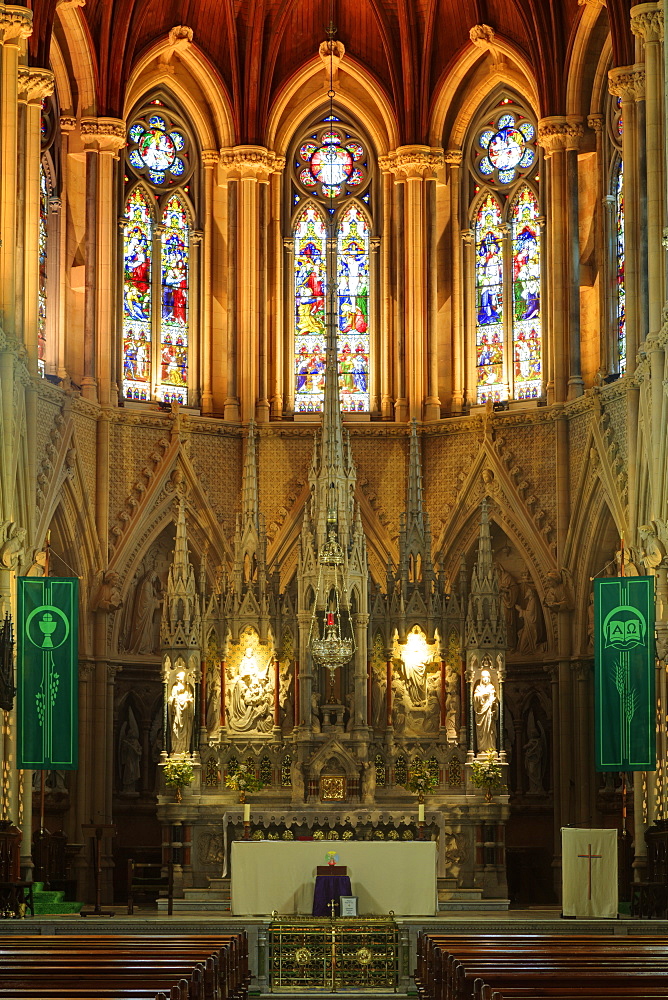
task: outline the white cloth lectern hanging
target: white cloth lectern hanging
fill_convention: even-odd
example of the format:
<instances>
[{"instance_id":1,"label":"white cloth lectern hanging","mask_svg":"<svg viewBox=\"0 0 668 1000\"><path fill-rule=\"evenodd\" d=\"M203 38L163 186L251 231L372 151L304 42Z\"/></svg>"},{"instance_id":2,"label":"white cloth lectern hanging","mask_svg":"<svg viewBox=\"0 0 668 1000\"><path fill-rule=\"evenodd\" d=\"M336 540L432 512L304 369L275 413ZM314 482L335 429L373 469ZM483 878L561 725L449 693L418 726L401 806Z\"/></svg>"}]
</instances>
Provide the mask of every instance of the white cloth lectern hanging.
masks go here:
<instances>
[{"instance_id":1,"label":"white cloth lectern hanging","mask_svg":"<svg viewBox=\"0 0 668 1000\"><path fill-rule=\"evenodd\" d=\"M616 918L618 913L618 879L617 830L562 828L562 916Z\"/></svg>"}]
</instances>

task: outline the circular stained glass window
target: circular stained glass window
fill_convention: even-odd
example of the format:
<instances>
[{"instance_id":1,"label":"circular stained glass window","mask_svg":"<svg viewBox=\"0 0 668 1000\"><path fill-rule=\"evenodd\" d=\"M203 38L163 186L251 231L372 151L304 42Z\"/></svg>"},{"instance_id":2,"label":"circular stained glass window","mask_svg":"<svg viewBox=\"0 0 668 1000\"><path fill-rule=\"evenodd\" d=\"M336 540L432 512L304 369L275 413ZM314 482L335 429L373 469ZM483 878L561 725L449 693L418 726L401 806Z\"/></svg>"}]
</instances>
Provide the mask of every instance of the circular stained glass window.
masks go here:
<instances>
[{"instance_id":1,"label":"circular stained glass window","mask_svg":"<svg viewBox=\"0 0 668 1000\"><path fill-rule=\"evenodd\" d=\"M184 132L165 114L153 113L133 123L128 132L128 162L136 172L145 176L156 186L166 187L183 180L185 175L189 170L188 141Z\"/></svg>"},{"instance_id":2,"label":"circular stained glass window","mask_svg":"<svg viewBox=\"0 0 668 1000\"><path fill-rule=\"evenodd\" d=\"M511 113L504 111L498 118L488 121L478 134L477 147L475 154L477 171L487 180L504 185L512 183L518 176L532 167L536 158L535 143L535 129L532 123L528 121L518 112Z\"/></svg>"},{"instance_id":3,"label":"circular stained glass window","mask_svg":"<svg viewBox=\"0 0 668 1000\"><path fill-rule=\"evenodd\" d=\"M358 195L369 181L365 148L359 140L351 136L344 128L334 127L323 122L320 128L315 130L301 142L296 157L296 178L301 186L311 193L326 199L337 198L354 193Z\"/></svg>"}]
</instances>

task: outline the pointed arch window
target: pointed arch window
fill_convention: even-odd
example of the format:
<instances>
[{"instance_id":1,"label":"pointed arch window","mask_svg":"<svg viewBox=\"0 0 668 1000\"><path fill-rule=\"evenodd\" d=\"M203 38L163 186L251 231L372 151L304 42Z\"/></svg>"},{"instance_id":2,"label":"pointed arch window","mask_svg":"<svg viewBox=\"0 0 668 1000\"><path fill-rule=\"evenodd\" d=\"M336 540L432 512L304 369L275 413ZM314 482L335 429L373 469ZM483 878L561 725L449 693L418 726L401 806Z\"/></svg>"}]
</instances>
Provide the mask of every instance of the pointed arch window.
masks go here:
<instances>
[{"instance_id":1,"label":"pointed arch window","mask_svg":"<svg viewBox=\"0 0 668 1000\"><path fill-rule=\"evenodd\" d=\"M616 343L618 370L620 374L624 374L626 367L626 333L625 292L625 240L624 205L623 161L619 159L614 178L615 218L615 239L614 243L615 261L615 291Z\"/></svg>"},{"instance_id":2,"label":"pointed arch window","mask_svg":"<svg viewBox=\"0 0 668 1000\"><path fill-rule=\"evenodd\" d=\"M40 166L39 222L38 245L39 264L38 285L38 371L41 376L45 376L46 366L46 334L47 312L47 273L48 239L49 190L46 170L43 161Z\"/></svg>"},{"instance_id":3,"label":"pointed arch window","mask_svg":"<svg viewBox=\"0 0 668 1000\"><path fill-rule=\"evenodd\" d=\"M366 413L370 407L370 282L371 216L370 165L365 142L339 117L329 114L300 139L295 149L291 201L296 210L292 228L293 260L295 413L321 412L324 394L327 288L335 283L337 338L341 407L344 412Z\"/></svg>"},{"instance_id":4,"label":"pointed arch window","mask_svg":"<svg viewBox=\"0 0 668 1000\"><path fill-rule=\"evenodd\" d=\"M538 399L543 391L541 305L541 222L538 195L538 155L535 123L530 120L530 112L508 95L499 100L479 117L472 130L469 149L469 176L471 204L471 242L473 246L475 357L475 403Z\"/></svg>"},{"instance_id":5,"label":"pointed arch window","mask_svg":"<svg viewBox=\"0 0 668 1000\"><path fill-rule=\"evenodd\" d=\"M193 239L191 188L193 170L192 145L185 128L158 100L151 108L134 119L128 131L127 165L136 178L125 203L125 224L123 232L123 254L124 264L122 316L123 394L128 400L174 402L185 406L189 402L190 370L190 323L191 247Z\"/></svg>"}]
</instances>

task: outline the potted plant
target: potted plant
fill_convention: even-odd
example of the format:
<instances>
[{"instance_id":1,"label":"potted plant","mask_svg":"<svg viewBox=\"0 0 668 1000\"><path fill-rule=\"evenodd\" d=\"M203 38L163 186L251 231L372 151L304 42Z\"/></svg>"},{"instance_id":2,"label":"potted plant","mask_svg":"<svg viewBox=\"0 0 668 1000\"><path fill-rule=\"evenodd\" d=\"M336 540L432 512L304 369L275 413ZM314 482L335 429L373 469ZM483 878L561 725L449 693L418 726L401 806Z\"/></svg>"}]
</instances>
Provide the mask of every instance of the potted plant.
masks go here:
<instances>
[{"instance_id":1,"label":"potted plant","mask_svg":"<svg viewBox=\"0 0 668 1000\"><path fill-rule=\"evenodd\" d=\"M181 802L182 798L182 788L190 785L194 777L192 763L187 754L175 754L167 759L164 765L164 769L165 783L167 787L172 787L176 789L175 798L176 802Z\"/></svg>"},{"instance_id":2,"label":"potted plant","mask_svg":"<svg viewBox=\"0 0 668 1000\"><path fill-rule=\"evenodd\" d=\"M257 778L254 770L242 763L236 769L233 774L227 773L225 780L225 786L239 792L239 802L244 803L246 799L246 793L258 791L264 787L264 783Z\"/></svg>"},{"instance_id":3,"label":"potted plant","mask_svg":"<svg viewBox=\"0 0 668 1000\"><path fill-rule=\"evenodd\" d=\"M492 794L504 787L503 770L496 750L489 749L473 760L471 766L471 784L478 789L486 789L485 798L487 802L492 801Z\"/></svg>"},{"instance_id":4,"label":"potted plant","mask_svg":"<svg viewBox=\"0 0 668 1000\"><path fill-rule=\"evenodd\" d=\"M417 794L419 802L423 804L425 795L431 793L438 784L438 777L433 774L427 762L421 759L415 759L410 767L408 778L404 786L408 790Z\"/></svg>"}]
</instances>

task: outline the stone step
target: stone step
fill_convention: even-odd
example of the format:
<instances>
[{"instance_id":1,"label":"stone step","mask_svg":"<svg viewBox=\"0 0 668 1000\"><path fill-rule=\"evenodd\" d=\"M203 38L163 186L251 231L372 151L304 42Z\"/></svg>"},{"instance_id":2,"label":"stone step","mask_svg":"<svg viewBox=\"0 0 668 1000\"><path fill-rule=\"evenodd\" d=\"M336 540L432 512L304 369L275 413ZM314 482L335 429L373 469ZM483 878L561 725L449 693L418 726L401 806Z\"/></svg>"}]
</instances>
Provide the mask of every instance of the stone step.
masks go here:
<instances>
[{"instance_id":1,"label":"stone step","mask_svg":"<svg viewBox=\"0 0 668 1000\"><path fill-rule=\"evenodd\" d=\"M443 890L439 890L438 897L439 901L445 901L455 899L467 900L480 899L482 898L482 889L463 889L453 888L455 889Z\"/></svg>"},{"instance_id":2,"label":"stone step","mask_svg":"<svg viewBox=\"0 0 668 1000\"><path fill-rule=\"evenodd\" d=\"M474 899L470 900L460 899L453 900L439 901L438 906L438 912L450 912L475 911L484 912L509 910L510 899Z\"/></svg>"},{"instance_id":3,"label":"stone step","mask_svg":"<svg viewBox=\"0 0 668 1000\"><path fill-rule=\"evenodd\" d=\"M224 913L229 914L231 911L229 900L215 899L208 898L202 900L183 898L175 898L173 901L173 913L194 913L198 912L207 913ZM168 902L166 898L158 898L157 903L157 909L159 913L167 913L168 906Z\"/></svg>"},{"instance_id":4,"label":"stone step","mask_svg":"<svg viewBox=\"0 0 668 1000\"><path fill-rule=\"evenodd\" d=\"M199 889L184 889L184 898L194 901L217 900L230 900L230 894L229 890Z\"/></svg>"}]
</instances>

